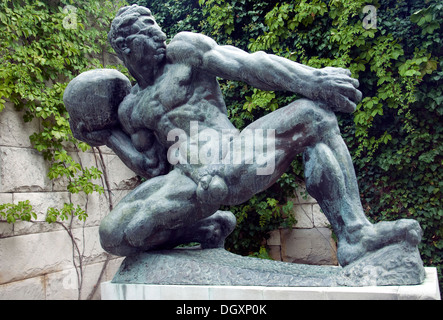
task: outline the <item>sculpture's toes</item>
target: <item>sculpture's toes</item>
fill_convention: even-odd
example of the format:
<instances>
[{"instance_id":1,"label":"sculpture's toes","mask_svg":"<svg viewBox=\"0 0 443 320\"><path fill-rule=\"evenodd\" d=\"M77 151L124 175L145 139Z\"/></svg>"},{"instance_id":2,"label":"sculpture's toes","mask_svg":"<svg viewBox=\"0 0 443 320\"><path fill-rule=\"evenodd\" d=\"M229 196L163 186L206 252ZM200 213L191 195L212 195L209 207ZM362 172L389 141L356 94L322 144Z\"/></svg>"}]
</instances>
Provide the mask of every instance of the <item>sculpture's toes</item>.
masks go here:
<instances>
[{"instance_id":1,"label":"sculpture's toes","mask_svg":"<svg viewBox=\"0 0 443 320\"><path fill-rule=\"evenodd\" d=\"M410 219L401 219L395 222L397 223L396 228L395 228L399 233L403 234L403 237L401 236L398 238L404 238L407 242L414 246L418 244L421 240L422 236L422 230L418 222L414 220Z\"/></svg>"},{"instance_id":2,"label":"sculpture's toes","mask_svg":"<svg viewBox=\"0 0 443 320\"><path fill-rule=\"evenodd\" d=\"M204 224L203 222L198 232L201 232L201 238L198 240L201 244L202 248L223 248L225 241L226 237L233 231L236 225L236 219L234 215L229 211L217 211L215 214L205 219Z\"/></svg>"},{"instance_id":3,"label":"sculpture's toes","mask_svg":"<svg viewBox=\"0 0 443 320\"><path fill-rule=\"evenodd\" d=\"M391 244L405 242L413 246L417 245L421 240L422 231L420 226L417 221L410 219L401 219L394 221L386 221L380 222L372 226L372 230L367 230L367 232L363 238L363 243L367 250L370 251L375 250L384 246Z\"/></svg>"}]
</instances>

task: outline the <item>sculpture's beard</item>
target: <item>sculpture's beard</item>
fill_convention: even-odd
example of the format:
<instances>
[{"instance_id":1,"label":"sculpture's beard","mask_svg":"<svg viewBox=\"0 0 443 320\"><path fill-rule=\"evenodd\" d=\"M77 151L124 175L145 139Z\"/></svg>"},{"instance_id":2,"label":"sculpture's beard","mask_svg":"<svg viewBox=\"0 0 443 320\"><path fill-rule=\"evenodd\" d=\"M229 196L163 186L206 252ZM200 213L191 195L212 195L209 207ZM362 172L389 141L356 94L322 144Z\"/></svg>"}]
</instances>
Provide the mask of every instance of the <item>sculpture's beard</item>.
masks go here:
<instances>
[{"instance_id":1,"label":"sculpture's beard","mask_svg":"<svg viewBox=\"0 0 443 320\"><path fill-rule=\"evenodd\" d=\"M156 53L153 57L156 64L160 64L165 60L166 56L166 48L165 46L161 46L156 49Z\"/></svg>"},{"instance_id":2,"label":"sculpture's beard","mask_svg":"<svg viewBox=\"0 0 443 320\"><path fill-rule=\"evenodd\" d=\"M164 41L158 40L157 41L152 39L151 37L148 41L146 36L142 35L137 35L135 39L132 39L133 43L140 49L130 51L128 55L128 59L124 60L128 68L139 71L146 74L146 75L151 73L151 71L156 71L163 64L166 59L166 46Z\"/></svg>"},{"instance_id":3,"label":"sculpture's beard","mask_svg":"<svg viewBox=\"0 0 443 320\"><path fill-rule=\"evenodd\" d=\"M141 31L136 35L137 39L133 41L142 42L146 42L143 44L145 47L144 51L138 53L142 55L136 58L140 61L148 59L155 63L162 63L166 56L166 46L165 41L166 37L162 31L156 29L152 30L146 29Z\"/></svg>"}]
</instances>

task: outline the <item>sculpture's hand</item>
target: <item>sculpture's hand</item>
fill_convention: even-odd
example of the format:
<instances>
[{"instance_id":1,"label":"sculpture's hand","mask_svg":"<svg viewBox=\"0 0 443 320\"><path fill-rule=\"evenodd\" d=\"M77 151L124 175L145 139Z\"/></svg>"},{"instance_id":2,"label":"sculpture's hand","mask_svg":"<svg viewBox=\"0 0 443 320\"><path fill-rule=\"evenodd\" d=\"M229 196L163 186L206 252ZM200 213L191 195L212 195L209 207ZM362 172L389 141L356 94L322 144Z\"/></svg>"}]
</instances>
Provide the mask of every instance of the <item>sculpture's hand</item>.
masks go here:
<instances>
[{"instance_id":1,"label":"sculpture's hand","mask_svg":"<svg viewBox=\"0 0 443 320\"><path fill-rule=\"evenodd\" d=\"M143 156L142 165L144 171L148 176L153 177L165 174L169 171L169 165L166 158L166 152L162 146L158 143L154 142L148 150L144 152Z\"/></svg>"},{"instance_id":2,"label":"sculpture's hand","mask_svg":"<svg viewBox=\"0 0 443 320\"><path fill-rule=\"evenodd\" d=\"M92 146L101 146L107 144L112 132L111 129L106 129L93 131L89 131L86 127L82 121L78 123L77 122L77 126L71 124L72 131L75 138L82 141L87 143Z\"/></svg>"},{"instance_id":3,"label":"sculpture's hand","mask_svg":"<svg viewBox=\"0 0 443 320\"><path fill-rule=\"evenodd\" d=\"M355 111L356 105L362 98L362 93L357 89L359 85L358 80L351 78L351 74L349 70L340 68L328 67L313 71L313 77L310 89L309 88L307 97L313 100L321 101L328 105L331 110L339 112L351 113Z\"/></svg>"},{"instance_id":4,"label":"sculpture's hand","mask_svg":"<svg viewBox=\"0 0 443 320\"><path fill-rule=\"evenodd\" d=\"M130 136L128 135L120 129L114 129L108 140L107 146L113 150L116 154L125 164L129 168L142 177L149 178L167 173L169 169L169 166L166 159L166 151L157 141L151 141L150 145L144 145L145 149L136 148Z\"/></svg>"}]
</instances>

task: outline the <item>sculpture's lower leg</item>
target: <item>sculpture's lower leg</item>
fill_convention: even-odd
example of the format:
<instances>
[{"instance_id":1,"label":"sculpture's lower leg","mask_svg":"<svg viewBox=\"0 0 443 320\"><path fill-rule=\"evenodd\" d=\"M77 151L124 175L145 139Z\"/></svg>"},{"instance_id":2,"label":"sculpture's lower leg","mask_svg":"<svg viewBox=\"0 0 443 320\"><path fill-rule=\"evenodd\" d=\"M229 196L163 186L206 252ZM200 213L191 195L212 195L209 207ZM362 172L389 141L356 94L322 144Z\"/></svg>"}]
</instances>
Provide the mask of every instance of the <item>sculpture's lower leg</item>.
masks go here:
<instances>
[{"instance_id":1,"label":"sculpture's lower leg","mask_svg":"<svg viewBox=\"0 0 443 320\"><path fill-rule=\"evenodd\" d=\"M394 243L405 243L413 246L417 245L421 238L421 229L417 222L413 220L404 219L391 222L382 222L372 225L366 218L360 200L358 187L351 159L347 148L339 134L331 134L321 142L311 147L306 148L304 155L306 183L308 192L318 201L323 211L331 224L338 239L338 260L343 267L368 253Z\"/></svg>"}]
</instances>

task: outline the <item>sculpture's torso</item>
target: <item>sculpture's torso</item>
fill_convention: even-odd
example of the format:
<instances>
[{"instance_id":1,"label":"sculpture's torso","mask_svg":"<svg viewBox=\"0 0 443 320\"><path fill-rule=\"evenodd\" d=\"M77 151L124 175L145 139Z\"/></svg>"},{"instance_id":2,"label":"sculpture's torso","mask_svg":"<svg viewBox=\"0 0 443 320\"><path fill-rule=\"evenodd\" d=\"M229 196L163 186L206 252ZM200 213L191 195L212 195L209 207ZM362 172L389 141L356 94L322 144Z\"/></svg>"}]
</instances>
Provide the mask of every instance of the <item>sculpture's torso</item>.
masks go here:
<instances>
[{"instance_id":1,"label":"sculpture's torso","mask_svg":"<svg viewBox=\"0 0 443 320\"><path fill-rule=\"evenodd\" d=\"M154 132L159 142L166 147L170 146L175 141L168 141L167 137L169 132L174 129L182 129L189 137L191 121L198 121L199 131L209 128L219 131L234 128L227 117L226 108L217 79L199 70L195 70L184 64L166 64L161 75L154 84L144 89L140 89L138 85L134 86L130 94L124 99L119 108L119 120L127 134L132 135L142 130L150 130Z\"/></svg>"}]
</instances>

